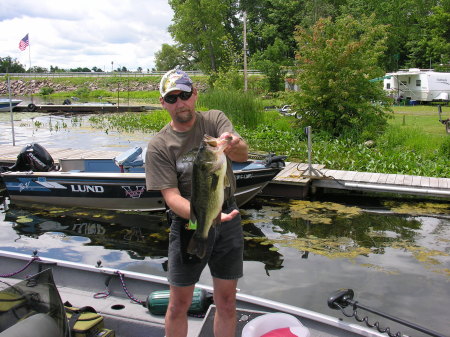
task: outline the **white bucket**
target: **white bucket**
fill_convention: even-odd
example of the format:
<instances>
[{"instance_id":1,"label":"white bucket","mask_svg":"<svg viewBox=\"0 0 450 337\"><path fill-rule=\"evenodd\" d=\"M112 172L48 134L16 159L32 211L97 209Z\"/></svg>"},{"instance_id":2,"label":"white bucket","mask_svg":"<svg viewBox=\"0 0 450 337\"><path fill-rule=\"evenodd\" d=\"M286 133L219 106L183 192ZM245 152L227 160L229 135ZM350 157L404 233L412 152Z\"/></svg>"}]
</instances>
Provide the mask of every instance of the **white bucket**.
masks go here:
<instances>
[{"instance_id":1,"label":"white bucket","mask_svg":"<svg viewBox=\"0 0 450 337\"><path fill-rule=\"evenodd\" d=\"M273 336L281 336L280 331L273 331L284 328L289 328L289 333L285 334L288 336L310 337L310 333L308 328L304 327L297 318L291 315L283 313L270 313L268 314L262 315L252 320L245 325L242 332L242 337L260 337L271 332Z\"/></svg>"}]
</instances>

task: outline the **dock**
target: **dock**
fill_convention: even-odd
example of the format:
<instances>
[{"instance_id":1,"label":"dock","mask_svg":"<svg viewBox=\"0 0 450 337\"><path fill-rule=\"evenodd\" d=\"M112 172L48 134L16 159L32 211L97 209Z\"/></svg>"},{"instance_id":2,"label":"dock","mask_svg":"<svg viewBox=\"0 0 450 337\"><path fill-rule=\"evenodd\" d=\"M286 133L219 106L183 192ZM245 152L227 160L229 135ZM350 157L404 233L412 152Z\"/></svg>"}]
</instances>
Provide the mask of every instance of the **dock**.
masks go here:
<instances>
[{"instance_id":1,"label":"dock","mask_svg":"<svg viewBox=\"0 0 450 337\"><path fill-rule=\"evenodd\" d=\"M402 195L413 195L428 198L439 198L450 199L450 178L425 177L421 176L397 174L390 174L326 169L323 165L312 165L312 171L308 164L291 162L286 165L285 169L278 174L269 185L264 192L269 195L291 197L304 198L310 193L314 194L317 189L332 190L342 190L375 193L388 193Z\"/></svg>"},{"instance_id":2,"label":"dock","mask_svg":"<svg viewBox=\"0 0 450 337\"><path fill-rule=\"evenodd\" d=\"M37 112L59 114L72 113L70 114L104 113L127 112L141 112L156 109L155 107L149 106L126 105L110 104L84 104L56 105L52 104L40 105L29 104L24 106L18 105L12 110L15 112Z\"/></svg>"},{"instance_id":3,"label":"dock","mask_svg":"<svg viewBox=\"0 0 450 337\"><path fill-rule=\"evenodd\" d=\"M413 195L428 198L439 198L450 199L450 178L427 177L410 175L350 171L327 169L322 165L314 164L310 166L305 163L287 162L285 167L263 191L263 195L292 198L305 198L319 190L335 190L376 193L386 193L402 195ZM72 159L111 159L120 154L122 151L95 151L82 149L60 148L46 148L57 164L59 158ZM0 165L6 166L15 163L18 154L23 146L0 145Z\"/></svg>"}]
</instances>

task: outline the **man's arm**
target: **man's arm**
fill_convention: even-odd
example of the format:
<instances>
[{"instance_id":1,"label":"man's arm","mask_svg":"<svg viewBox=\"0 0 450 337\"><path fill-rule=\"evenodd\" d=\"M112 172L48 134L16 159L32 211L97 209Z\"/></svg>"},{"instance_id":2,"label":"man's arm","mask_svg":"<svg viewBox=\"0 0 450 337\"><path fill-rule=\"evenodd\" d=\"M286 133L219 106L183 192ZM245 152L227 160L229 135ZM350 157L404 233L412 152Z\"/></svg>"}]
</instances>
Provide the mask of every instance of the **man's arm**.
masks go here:
<instances>
[{"instance_id":1,"label":"man's arm","mask_svg":"<svg viewBox=\"0 0 450 337\"><path fill-rule=\"evenodd\" d=\"M190 202L186 198L182 197L178 188L169 188L161 190L164 199L168 207L179 216L185 219L190 219Z\"/></svg>"},{"instance_id":2,"label":"man's arm","mask_svg":"<svg viewBox=\"0 0 450 337\"><path fill-rule=\"evenodd\" d=\"M190 201L181 196L180 192L178 188L170 188L162 190L161 191L164 199L169 208L176 214L182 218L186 219L190 219ZM229 221L239 214L238 210L234 210L228 214L224 213L221 213L221 222Z\"/></svg>"}]
</instances>

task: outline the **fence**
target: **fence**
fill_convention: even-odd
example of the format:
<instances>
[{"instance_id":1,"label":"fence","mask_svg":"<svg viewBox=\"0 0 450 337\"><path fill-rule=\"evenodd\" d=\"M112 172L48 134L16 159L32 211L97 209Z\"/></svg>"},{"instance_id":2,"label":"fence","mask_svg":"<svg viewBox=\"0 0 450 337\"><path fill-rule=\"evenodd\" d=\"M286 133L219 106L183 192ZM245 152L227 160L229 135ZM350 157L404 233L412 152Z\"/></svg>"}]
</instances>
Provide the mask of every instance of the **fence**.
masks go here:
<instances>
[{"instance_id":1,"label":"fence","mask_svg":"<svg viewBox=\"0 0 450 337\"><path fill-rule=\"evenodd\" d=\"M167 72L165 71L152 71L150 72L62 72L50 73L52 72L44 73L0 73L0 76L21 77L26 78L51 77L55 78L60 77L138 77L157 76L161 76ZM201 75L206 75L201 71L186 71L190 76ZM263 73L256 70L247 70L248 75L259 75ZM239 72L243 73L243 70L239 70Z\"/></svg>"}]
</instances>

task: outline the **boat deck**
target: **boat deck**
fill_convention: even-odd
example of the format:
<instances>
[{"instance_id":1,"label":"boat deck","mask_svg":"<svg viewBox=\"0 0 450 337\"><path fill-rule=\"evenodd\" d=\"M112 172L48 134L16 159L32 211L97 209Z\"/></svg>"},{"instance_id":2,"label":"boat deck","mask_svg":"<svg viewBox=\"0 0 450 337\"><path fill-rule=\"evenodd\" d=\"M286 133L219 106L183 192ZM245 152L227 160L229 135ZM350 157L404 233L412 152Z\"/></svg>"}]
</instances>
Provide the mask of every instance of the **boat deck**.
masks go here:
<instances>
[{"instance_id":1,"label":"boat deck","mask_svg":"<svg viewBox=\"0 0 450 337\"><path fill-rule=\"evenodd\" d=\"M450 178L442 178L397 174L389 174L326 169L323 165L313 164L311 169L307 163L288 162L285 167L264 190L264 194L281 197L305 197L308 190L318 188L335 189L370 192L378 192L417 195L424 197L450 198ZM59 159L112 159L123 151L97 151L81 149L63 148L46 148L57 163ZM0 165L6 165L14 163L22 146L0 145Z\"/></svg>"}]
</instances>

